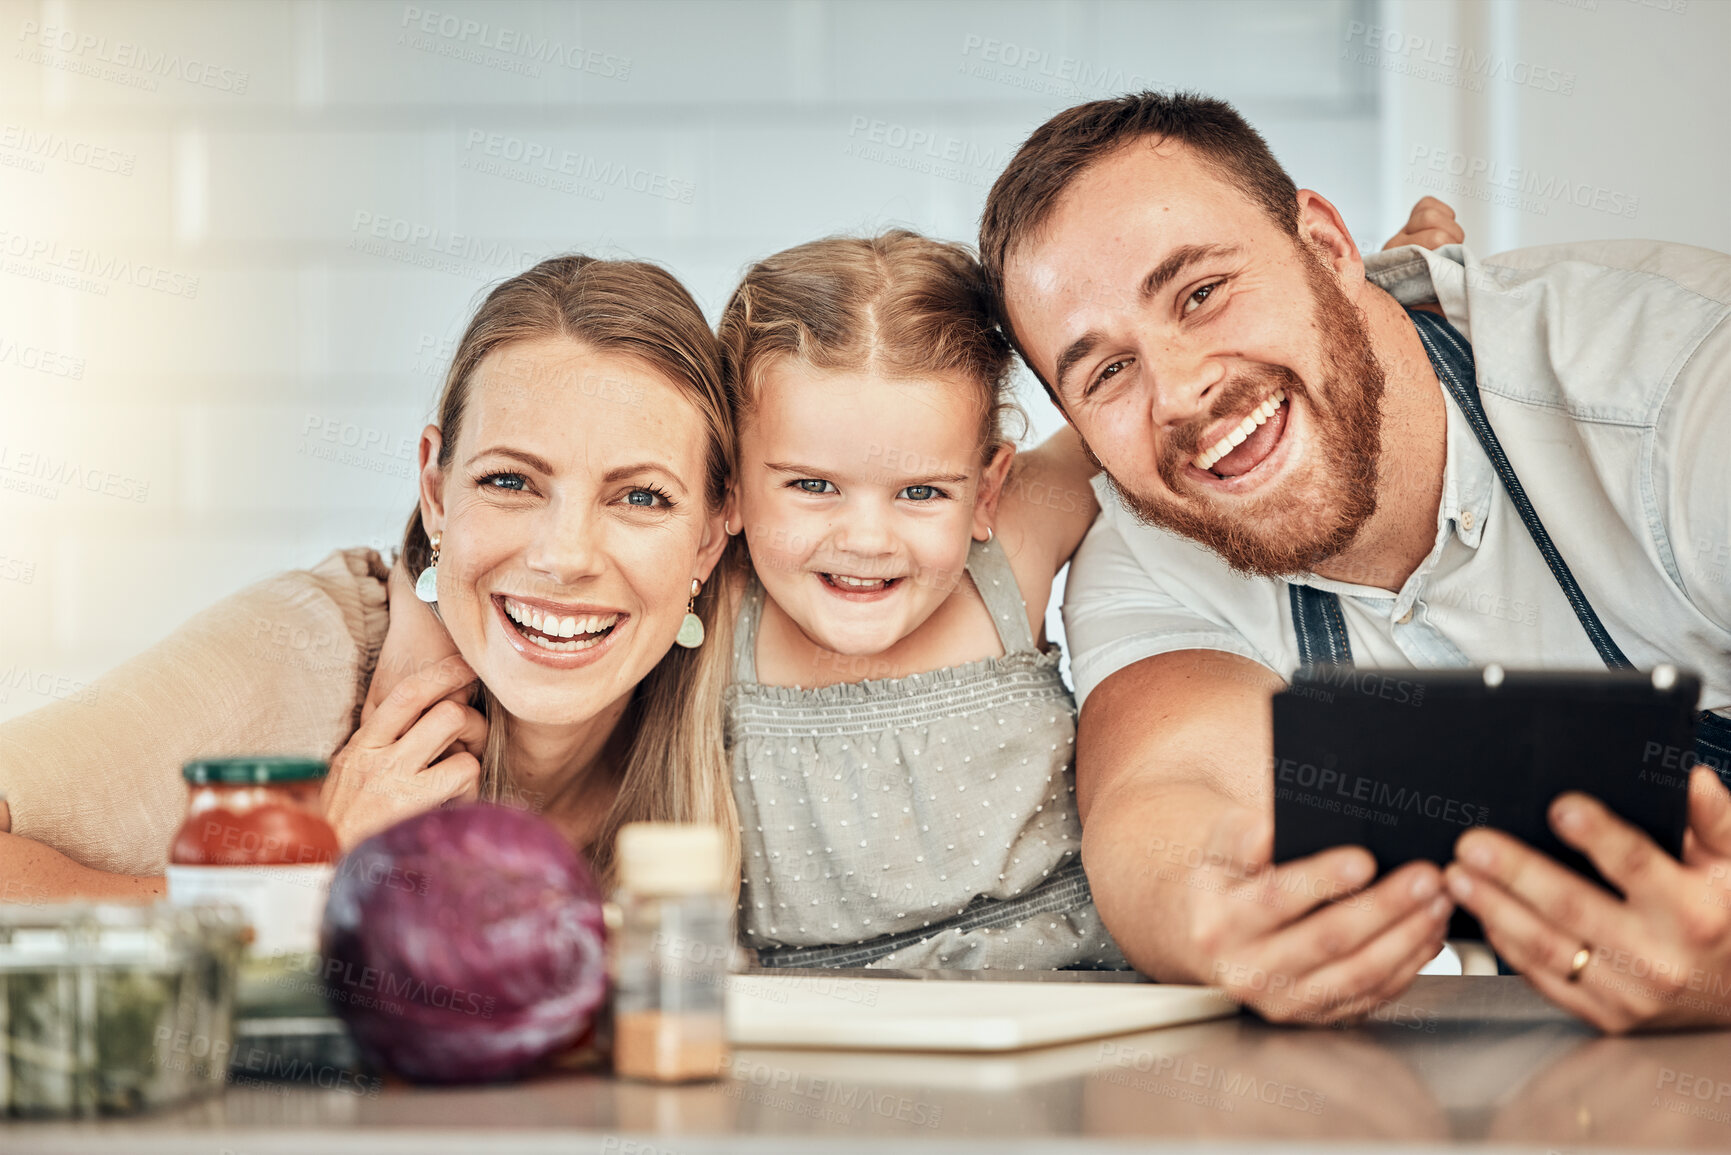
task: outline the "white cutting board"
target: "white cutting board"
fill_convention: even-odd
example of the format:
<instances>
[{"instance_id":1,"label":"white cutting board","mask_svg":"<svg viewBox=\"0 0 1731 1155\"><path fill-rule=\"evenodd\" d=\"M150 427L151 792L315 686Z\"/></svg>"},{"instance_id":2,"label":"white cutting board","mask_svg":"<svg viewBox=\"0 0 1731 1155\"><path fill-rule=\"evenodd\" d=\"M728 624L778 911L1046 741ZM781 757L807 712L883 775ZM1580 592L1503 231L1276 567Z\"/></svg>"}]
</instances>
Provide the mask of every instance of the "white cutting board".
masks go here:
<instances>
[{"instance_id":1,"label":"white cutting board","mask_svg":"<svg viewBox=\"0 0 1731 1155\"><path fill-rule=\"evenodd\" d=\"M1138 1031L1234 1015L1239 1006L1218 990L1205 987L1157 984L982 981L934 981L903 979L841 979L755 974L729 976L727 1010L729 1040L734 1046L985 1052L1006 1051Z\"/></svg>"}]
</instances>

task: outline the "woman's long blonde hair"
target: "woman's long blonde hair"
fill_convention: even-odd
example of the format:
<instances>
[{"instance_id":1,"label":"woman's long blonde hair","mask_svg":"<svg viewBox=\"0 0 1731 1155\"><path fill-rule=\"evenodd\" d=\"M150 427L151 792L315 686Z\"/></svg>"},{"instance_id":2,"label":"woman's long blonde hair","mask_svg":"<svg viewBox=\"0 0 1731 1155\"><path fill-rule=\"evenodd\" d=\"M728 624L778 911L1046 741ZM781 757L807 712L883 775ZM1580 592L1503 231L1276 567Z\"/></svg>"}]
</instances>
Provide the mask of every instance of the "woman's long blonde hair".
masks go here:
<instances>
[{"instance_id":1,"label":"woman's long blonde hair","mask_svg":"<svg viewBox=\"0 0 1731 1155\"><path fill-rule=\"evenodd\" d=\"M512 343L556 336L569 337L594 349L637 357L678 387L703 418L709 440L704 491L708 513L721 509L735 464L735 447L718 346L694 298L670 273L652 264L568 255L547 260L493 288L471 320L457 348L440 397L437 423L443 434L438 465L448 468L476 368L493 352ZM697 650L674 646L640 683L620 724L629 738L620 790L588 855L603 884L612 884L618 828L631 821L667 821L711 824L723 828L737 878L738 824L723 740L723 693L731 671L732 616L727 611L728 572L733 565L731 548L696 599L695 610L705 626L706 640ZM512 793L505 757L508 714L484 686L481 692L490 732L481 762L480 797L497 802ZM408 573L416 576L431 563L431 548L418 505L407 524L402 550Z\"/></svg>"}]
</instances>

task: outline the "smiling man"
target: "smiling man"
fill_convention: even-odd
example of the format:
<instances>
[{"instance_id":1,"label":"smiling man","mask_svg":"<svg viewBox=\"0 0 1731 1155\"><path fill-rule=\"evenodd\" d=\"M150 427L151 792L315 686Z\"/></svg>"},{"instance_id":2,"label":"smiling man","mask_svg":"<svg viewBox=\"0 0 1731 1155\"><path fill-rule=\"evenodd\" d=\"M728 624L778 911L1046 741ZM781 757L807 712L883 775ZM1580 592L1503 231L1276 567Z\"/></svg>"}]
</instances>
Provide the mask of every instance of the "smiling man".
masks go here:
<instances>
[{"instance_id":1,"label":"smiling man","mask_svg":"<svg viewBox=\"0 0 1731 1155\"><path fill-rule=\"evenodd\" d=\"M1095 481L1103 512L1075 560L1064 608L1081 715L1077 770L1087 868L1101 914L1129 958L1156 978L1221 984L1272 1019L1321 1023L1360 1015L1403 988L1439 947L1455 899L1481 917L1494 946L1557 1001L1609 1028L1689 1019L1665 984L1594 984L1580 952L1626 947L1681 971L1731 955L1731 922L1702 895L1731 856L1731 807L1711 772L1691 782L1692 860L1676 863L1587 799L1567 795L1553 814L1561 838L1585 850L1628 899L1594 887L1512 840L1484 830L1465 836L1449 874L1416 862L1374 882L1369 853L1349 846L1272 869L1270 693L1301 664L1328 659L1383 667L1679 665L1701 672L1707 709L1731 708L1731 257L1658 242L1616 242L1528 251L1481 263L1458 246L1361 256L1339 211L1318 193L1297 189L1258 135L1229 105L1196 96L1144 94L1075 107L1036 130L990 192L980 252L1010 336L1108 475ZM1708 719L1702 757L1724 758L1725 719Z\"/></svg>"}]
</instances>

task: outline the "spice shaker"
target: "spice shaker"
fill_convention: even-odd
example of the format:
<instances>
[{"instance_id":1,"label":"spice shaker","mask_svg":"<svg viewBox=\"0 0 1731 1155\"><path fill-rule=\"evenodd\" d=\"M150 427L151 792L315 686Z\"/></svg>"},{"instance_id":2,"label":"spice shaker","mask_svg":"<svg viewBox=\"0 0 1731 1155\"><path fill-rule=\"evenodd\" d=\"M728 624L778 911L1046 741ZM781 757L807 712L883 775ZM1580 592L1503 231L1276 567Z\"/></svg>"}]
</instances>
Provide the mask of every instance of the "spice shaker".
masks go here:
<instances>
[{"instance_id":1,"label":"spice shaker","mask_svg":"<svg viewBox=\"0 0 1731 1155\"><path fill-rule=\"evenodd\" d=\"M726 1059L725 1022L725 983L733 946L733 906L723 831L717 827L666 823L631 823L621 829L616 847L620 888L614 898L614 1063L619 1076L661 1082L681 1082L719 1078Z\"/></svg>"}]
</instances>

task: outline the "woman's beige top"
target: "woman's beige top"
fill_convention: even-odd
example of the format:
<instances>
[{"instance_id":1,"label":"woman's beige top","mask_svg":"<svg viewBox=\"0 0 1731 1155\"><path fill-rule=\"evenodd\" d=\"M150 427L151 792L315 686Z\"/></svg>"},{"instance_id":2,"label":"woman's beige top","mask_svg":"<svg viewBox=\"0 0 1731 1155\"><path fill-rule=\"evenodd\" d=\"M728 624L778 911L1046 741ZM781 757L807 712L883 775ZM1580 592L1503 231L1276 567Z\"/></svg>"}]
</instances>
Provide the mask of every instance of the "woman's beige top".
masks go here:
<instances>
[{"instance_id":1,"label":"woman's beige top","mask_svg":"<svg viewBox=\"0 0 1731 1155\"><path fill-rule=\"evenodd\" d=\"M265 753L306 754L329 759L351 736L388 626L387 565L374 550L357 548L335 552L310 570L288 572L238 592L190 620L165 640L99 679L75 701L58 702L0 725L0 789L11 809L12 832L41 842L92 868L127 874L162 874L171 838L181 823L188 798L180 767L193 757Z\"/></svg>"}]
</instances>

